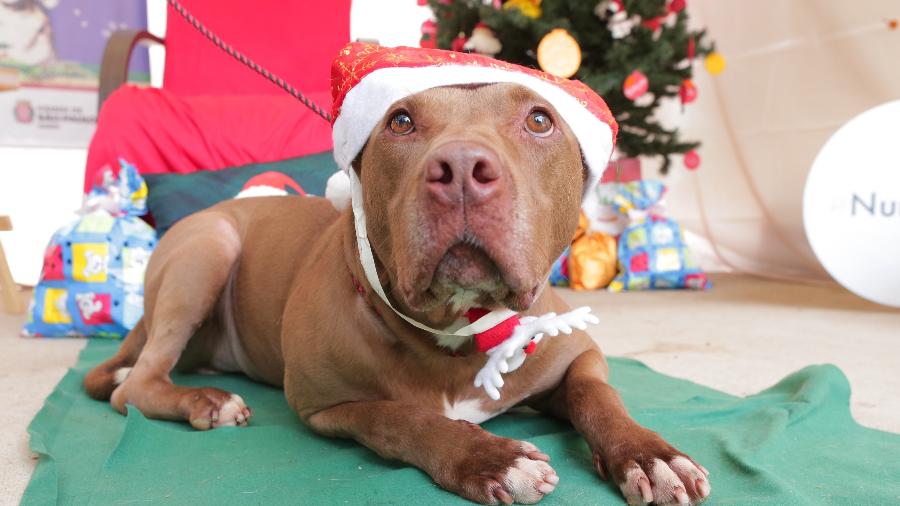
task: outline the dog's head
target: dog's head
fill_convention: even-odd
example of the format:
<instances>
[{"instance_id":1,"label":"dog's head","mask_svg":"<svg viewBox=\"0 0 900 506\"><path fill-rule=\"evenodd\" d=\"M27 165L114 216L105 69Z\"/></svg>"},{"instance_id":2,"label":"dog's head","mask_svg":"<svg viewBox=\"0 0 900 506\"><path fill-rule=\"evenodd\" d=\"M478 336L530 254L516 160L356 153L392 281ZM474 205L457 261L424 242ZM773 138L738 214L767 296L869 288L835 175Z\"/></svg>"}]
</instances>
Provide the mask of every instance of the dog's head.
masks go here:
<instances>
[{"instance_id":1,"label":"dog's head","mask_svg":"<svg viewBox=\"0 0 900 506\"><path fill-rule=\"evenodd\" d=\"M361 180L371 243L396 300L410 309L427 315L432 322L446 321L471 306L493 307L504 306L514 310L525 310L534 302L554 261L570 241L576 226L586 173L578 143L570 129L547 100L522 85L504 83L486 85L437 87L403 98L392 105L369 136L366 146L353 165Z\"/></svg>"}]
</instances>

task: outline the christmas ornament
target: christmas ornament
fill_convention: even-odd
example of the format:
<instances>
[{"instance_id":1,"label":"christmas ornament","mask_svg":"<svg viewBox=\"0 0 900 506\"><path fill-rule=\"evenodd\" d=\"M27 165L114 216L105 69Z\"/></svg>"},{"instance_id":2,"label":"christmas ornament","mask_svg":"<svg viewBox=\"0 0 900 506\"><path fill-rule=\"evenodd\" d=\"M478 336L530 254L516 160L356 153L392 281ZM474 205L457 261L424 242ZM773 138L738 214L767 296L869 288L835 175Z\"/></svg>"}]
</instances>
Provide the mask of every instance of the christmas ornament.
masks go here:
<instances>
[{"instance_id":1,"label":"christmas ornament","mask_svg":"<svg viewBox=\"0 0 900 506\"><path fill-rule=\"evenodd\" d=\"M471 37L464 43L463 48L466 51L475 52L484 55L493 56L499 53L502 49L502 45L488 25L480 21L474 28Z\"/></svg>"},{"instance_id":2,"label":"christmas ornament","mask_svg":"<svg viewBox=\"0 0 900 506\"><path fill-rule=\"evenodd\" d=\"M391 105L400 99L435 87L485 83L516 83L528 88L548 101L570 128L580 145L588 172L588 188L596 186L614 148L614 141L618 128L605 102L592 90L581 82L564 80L539 71L477 55L438 50L399 47L391 48L356 42L348 45L341 51L333 66L333 134L334 156L341 171L331 178L342 177L349 181L353 218L360 261L368 283L387 306L411 325L436 335L471 336L488 333L498 325L512 333L487 350L485 366L476 374L475 385L484 389L491 398L500 399L501 374L514 370L524 362L528 349L545 335L553 336L599 322L587 307L559 315L552 313L536 316L520 316L508 309L486 310L476 321L454 331L432 329L393 307L380 282L367 231L362 186L352 164ZM493 334L490 345L503 335Z\"/></svg>"},{"instance_id":3,"label":"christmas ornament","mask_svg":"<svg viewBox=\"0 0 900 506\"><path fill-rule=\"evenodd\" d=\"M460 32L456 38L451 42L451 50L459 52L463 51L466 44L467 40L464 33Z\"/></svg>"},{"instance_id":4,"label":"christmas ornament","mask_svg":"<svg viewBox=\"0 0 900 506\"><path fill-rule=\"evenodd\" d=\"M655 100L655 94L647 92L649 93L645 93L633 101L634 105L637 107L648 107L652 105Z\"/></svg>"},{"instance_id":5,"label":"christmas ornament","mask_svg":"<svg viewBox=\"0 0 900 506\"><path fill-rule=\"evenodd\" d=\"M696 53L696 43L694 37L690 37L688 41L687 50L687 58L691 60L695 59Z\"/></svg>"},{"instance_id":6,"label":"christmas ornament","mask_svg":"<svg viewBox=\"0 0 900 506\"><path fill-rule=\"evenodd\" d=\"M900 24L900 20L896 19L892 19L887 22L887 23L889 30L893 31L897 29Z\"/></svg>"},{"instance_id":7,"label":"christmas ornament","mask_svg":"<svg viewBox=\"0 0 900 506\"><path fill-rule=\"evenodd\" d=\"M427 4L427 0L417 0L417 5L420 6L426 6Z\"/></svg>"},{"instance_id":8,"label":"christmas ornament","mask_svg":"<svg viewBox=\"0 0 900 506\"><path fill-rule=\"evenodd\" d=\"M545 35L540 42L537 49L537 60L542 70L558 77L567 78L575 74L580 69L582 53L578 43L565 29L557 28Z\"/></svg>"},{"instance_id":9,"label":"christmas ornament","mask_svg":"<svg viewBox=\"0 0 900 506\"><path fill-rule=\"evenodd\" d=\"M704 65L708 72L712 75L717 75L723 72L726 66L726 60L719 52L715 52L708 54L704 61Z\"/></svg>"},{"instance_id":10,"label":"christmas ornament","mask_svg":"<svg viewBox=\"0 0 900 506\"><path fill-rule=\"evenodd\" d=\"M437 42L437 23L433 20L429 19L422 23L421 28L422 36L420 40L420 47L433 49L436 48Z\"/></svg>"},{"instance_id":11,"label":"christmas ornament","mask_svg":"<svg viewBox=\"0 0 900 506\"><path fill-rule=\"evenodd\" d=\"M679 91L679 95L681 100L682 105L690 103L696 100L698 93L697 88L691 79L686 79L682 81Z\"/></svg>"},{"instance_id":12,"label":"christmas ornament","mask_svg":"<svg viewBox=\"0 0 900 506\"><path fill-rule=\"evenodd\" d=\"M541 0L508 0L503 5L503 9L517 9L525 16L532 19L536 19L542 16Z\"/></svg>"},{"instance_id":13,"label":"christmas ornament","mask_svg":"<svg viewBox=\"0 0 900 506\"><path fill-rule=\"evenodd\" d=\"M690 170L694 170L698 168L701 162L701 160L698 154L695 150L692 150L686 153L685 153L683 161L686 168Z\"/></svg>"},{"instance_id":14,"label":"christmas ornament","mask_svg":"<svg viewBox=\"0 0 900 506\"><path fill-rule=\"evenodd\" d=\"M647 92L649 88L649 82L645 74L638 70L636 70L627 76L623 84L623 92L626 97L631 100L636 100Z\"/></svg>"},{"instance_id":15,"label":"christmas ornament","mask_svg":"<svg viewBox=\"0 0 900 506\"><path fill-rule=\"evenodd\" d=\"M629 17L625 10L622 0L607 0L607 1L596 4L594 12L600 19L607 19L607 27L610 31L611 35L614 39L620 39L628 36L638 20L637 16Z\"/></svg>"},{"instance_id":16,"label":"christmas ornament","mask_svg":"<svg viewBox=\"0 0 900 506\"><path fill-rule=\"evenodd\" d=\"M663 20L664 22L664 17L660 16L655 17L643 21L641 25L649 29L654 32L658 32L661 27Z\"/></svg>"},{"instance_id":17,"label":"christmas ornament","mask_svg":"<svg viewBox=\"0 0 900 506\"><path fill-rule=\"evenodd\" d=\"M686 0L673 0L669 5L668 9L670 13L674 13L676 14L681 11L685 9L686 5Z\"/></svg>"}]
</instances>

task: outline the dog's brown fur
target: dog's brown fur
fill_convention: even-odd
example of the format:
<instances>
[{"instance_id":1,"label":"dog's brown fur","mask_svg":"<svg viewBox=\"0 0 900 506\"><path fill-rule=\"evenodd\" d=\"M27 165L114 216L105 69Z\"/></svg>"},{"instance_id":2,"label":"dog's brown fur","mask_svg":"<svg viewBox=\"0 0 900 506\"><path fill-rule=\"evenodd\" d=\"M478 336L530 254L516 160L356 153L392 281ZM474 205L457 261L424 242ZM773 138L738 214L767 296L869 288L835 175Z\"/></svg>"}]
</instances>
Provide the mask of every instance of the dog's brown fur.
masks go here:
<instances>
[{"instance_id":1,"label":"dog's brown fur","mask_svg":"<svg viewBox=\"0 0 900 506\"><path fill-rule=\"evenodd\" d=\"M436 344L435 337L409 326L371 292L359 263L351 212L339 212L324 199L275 197L225 202L183 220L164 235L151 259L146 277L144 318L128 336L118 354L85 377L85 390L122 411L131 403L149 417L186 420L199 429L247 422L251 413L242 401L219 389L179 387L168 378L172 368L195 369L202 366L238 370L259 381L283 387L289 403L303 421L322 434L355 439L384 457L402 460L423 469L443 488L480 503L535 502L554 489L557 479L544 454L528 443L497 437L468 422L447 418L448 407L473 398L486 419L521 403L571 421L593 449L597 472L616 481L630 502L700 501L709 492L705 476L689 459L630 418L608 380L604 357L586 333L545 339L519 370L506 376L500 401L489 400L471 381L486 359L469 341L453 354ZM437 88L404 99L392 107L355 164L363 183L368 226L383 285L401 311L438 329L453 322L461 310L449 301L461 286L477 294L473 306L505 305L529 315L568 310L559 297L546 287L547 271L575 231L584 175L578 143L548 103L523 87L501 85ZM524 118L536 108L547 111L556 127L548 137L536 137L523 128ZM407 111L416 127L410 135L395 135L388 126L395 111ZM471 164L485 166L491 177L473 180ZM452 184L426 175L452 169ZM116 373L133 366L123 383L116 385ZM228 336L238 341L236 354ZM355 280L366 290L357 294Z\"/></svg>"}]
</instances>

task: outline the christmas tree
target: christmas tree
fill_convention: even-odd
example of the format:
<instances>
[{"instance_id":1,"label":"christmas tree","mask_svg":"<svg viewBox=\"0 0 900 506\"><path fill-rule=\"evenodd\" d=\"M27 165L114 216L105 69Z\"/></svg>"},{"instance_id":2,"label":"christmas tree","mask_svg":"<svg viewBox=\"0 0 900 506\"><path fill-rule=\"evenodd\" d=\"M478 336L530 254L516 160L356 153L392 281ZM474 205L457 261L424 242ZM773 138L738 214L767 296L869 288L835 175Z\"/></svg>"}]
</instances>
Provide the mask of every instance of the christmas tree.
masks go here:
<instances>
[{"instance_id":1,"label":"christmas tree","mask_svg":"<svg viewBox=\"0 0 900 506\"><path fill-rule=\"evenodd\" d=\"M692 102L698 93L692 79L694 59L706 55L706 67L712 73L719 73L724 66L724 60L716 53L704 30L692 31L687 28L688 18L684 0L500 0L427 0L434 13L435 21L427 21L423 26L422 46L492 54L499 59L530 67L539 68L556 75L581 80L605 99L620 125L617 149L626 157L647 156L662 157L662 172L667 172L673 154L685 153L685 165L692 169L700 162L695 151L700 142L680 140L677 129L664 128L654 115L662 99L676 96L684 105Z\"/></svg>"}]
</instances>

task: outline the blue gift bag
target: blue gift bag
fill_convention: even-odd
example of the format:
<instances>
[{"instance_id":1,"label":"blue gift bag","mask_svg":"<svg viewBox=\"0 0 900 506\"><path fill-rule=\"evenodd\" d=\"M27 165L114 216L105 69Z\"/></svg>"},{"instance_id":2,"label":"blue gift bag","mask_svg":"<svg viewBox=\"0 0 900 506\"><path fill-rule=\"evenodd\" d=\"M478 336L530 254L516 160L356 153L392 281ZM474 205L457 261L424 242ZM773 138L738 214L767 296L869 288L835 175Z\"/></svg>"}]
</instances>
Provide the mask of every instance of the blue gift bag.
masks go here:
<instances>
[{"instance_id":1,"label":"blue gift bag","mask_svg":"<svg viewBox=\"0 0 900 506\"><path fill-rule=\"evenodd\" d=\"M80 218L57 231L53 236L45 252L42 274L35 291L23 333L30 336L95 336L115 338L123 338L142 316L144 275L149 258L157 240L154 229L138 217L146 213L147 186L134 166L120 159L121 167L117 178L109 168L102 173L102 181L86 197Z\"/></svg>"}]
</instances>

